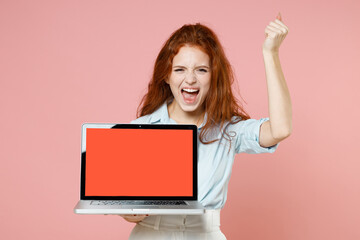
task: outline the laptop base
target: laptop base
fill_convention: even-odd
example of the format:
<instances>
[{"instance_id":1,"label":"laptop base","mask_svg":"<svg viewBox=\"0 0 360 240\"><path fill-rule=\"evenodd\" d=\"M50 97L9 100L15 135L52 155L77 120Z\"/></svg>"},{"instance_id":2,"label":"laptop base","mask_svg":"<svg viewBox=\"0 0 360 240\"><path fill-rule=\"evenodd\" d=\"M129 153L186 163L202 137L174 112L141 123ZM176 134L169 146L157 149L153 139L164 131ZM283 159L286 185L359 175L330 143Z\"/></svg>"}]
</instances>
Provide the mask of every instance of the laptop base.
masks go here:
<instances>
[{"instance_id":1,"label":"laptop base","mask_svg":"<svg viewBox=\"0 0 360 240\"><path fill-rule=\"evenodd\" d=\"M74 213L79 214L98 214L102 215L106 214L110 215L127 214L137 214L160 215L199 215L204 214L205 210L203 206L199 202L195 201L184 201L189 204L185 206L173 205L126 205L93 205L90 203L94 200L80 200L74 208Z\"/></svg>"}]
</instances>

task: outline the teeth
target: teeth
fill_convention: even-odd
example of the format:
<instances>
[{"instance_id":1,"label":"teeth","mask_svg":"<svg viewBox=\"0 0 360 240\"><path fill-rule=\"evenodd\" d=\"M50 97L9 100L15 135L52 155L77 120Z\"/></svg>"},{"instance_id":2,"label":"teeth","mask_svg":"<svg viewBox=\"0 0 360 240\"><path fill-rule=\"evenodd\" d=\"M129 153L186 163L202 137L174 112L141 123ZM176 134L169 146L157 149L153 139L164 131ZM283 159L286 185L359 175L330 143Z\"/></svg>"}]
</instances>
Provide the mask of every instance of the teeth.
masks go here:
<instances>
[{"instance_id":1,"label":"teeth","mask_svg":"<svg viewBox=\"0 0 360 240\"><path fill-rule=\"evenodd\" d=\"M198 92L200 90L192 89L185 89L185 88L182 90L190 93L194 92Z\"/></svg>"}]
</instances>

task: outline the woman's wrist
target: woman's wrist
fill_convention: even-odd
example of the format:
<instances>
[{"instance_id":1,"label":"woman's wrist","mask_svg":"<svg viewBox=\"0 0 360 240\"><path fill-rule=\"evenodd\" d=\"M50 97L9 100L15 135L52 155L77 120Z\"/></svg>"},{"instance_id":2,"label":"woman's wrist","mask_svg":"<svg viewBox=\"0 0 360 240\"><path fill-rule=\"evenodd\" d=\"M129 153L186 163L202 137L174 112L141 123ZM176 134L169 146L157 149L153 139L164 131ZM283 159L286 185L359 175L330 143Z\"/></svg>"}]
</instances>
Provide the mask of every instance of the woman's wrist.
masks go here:
<instances>
[{"instance_id":1,"label":"woman's wrist","mask_svg":"<svg viewBox=\"0 0 360 240\"><path fill-rule=\"evenodd\" d=\"M271 50L262 48L264 49L262 49L263 55L279 55L279 51L277 50Z\"/></svg>"}]
</instances>

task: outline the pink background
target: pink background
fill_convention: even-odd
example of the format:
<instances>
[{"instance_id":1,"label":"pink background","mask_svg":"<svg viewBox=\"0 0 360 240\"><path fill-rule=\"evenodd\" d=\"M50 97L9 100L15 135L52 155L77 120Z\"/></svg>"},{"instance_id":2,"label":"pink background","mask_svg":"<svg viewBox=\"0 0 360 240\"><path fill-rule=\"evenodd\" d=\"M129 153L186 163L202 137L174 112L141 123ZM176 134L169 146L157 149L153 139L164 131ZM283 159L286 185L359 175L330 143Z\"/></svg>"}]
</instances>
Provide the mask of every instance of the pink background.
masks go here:
<instances>
[{"instance_id":1,"label":"pink background","mask_svg":"<svg viewBox=\"0 0 360 240\"><path fill-rule=\"evenodd\" d=\"M135 118L136 109L149 81L154 61L162 45L172 32L186 23L200 22L209 26L217 33L235 70L241 95L248 102L245 106L252 118L267 117L268 113L265 73L261 49L266 25L280 12L290 32L280 48L280 57L284 73L291 93L293 106L293 134L282 143L274 154L238 155L234 164L227 202L221 216L222 230L229 239L264 240L319 240L360 239L360 191L359 132L358 128L360 95L359 72L360 46L359 18L360 2L354 0L332 1L287 1L283 0L261 1L130 1L21 1L1 0L0 5L0 122L0 190L0 239L126 239L134 225L117 216L86 216L73 214L73 207L79 198L80 146L80 127L83 122L128 122Z\"/></svg>"}]
</instances>

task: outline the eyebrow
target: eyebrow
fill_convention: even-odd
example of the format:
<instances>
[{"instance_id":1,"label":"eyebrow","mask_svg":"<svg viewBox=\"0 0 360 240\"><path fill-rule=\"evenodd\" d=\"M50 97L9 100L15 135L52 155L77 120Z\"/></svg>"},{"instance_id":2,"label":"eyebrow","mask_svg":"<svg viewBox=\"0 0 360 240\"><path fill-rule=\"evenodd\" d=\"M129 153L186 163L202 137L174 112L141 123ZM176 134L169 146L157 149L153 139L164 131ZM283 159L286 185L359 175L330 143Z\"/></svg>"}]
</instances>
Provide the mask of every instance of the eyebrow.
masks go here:
<instances>
[{"instance_id":1,"label":"eyebrow","mask_svg":"<svg viewBox=\"0 0 360 240\"><path fill-rule=\"evenodd\" d=\"M205 65L201 65L196 67L197 68L206 68L210 69L211 68ZM179 67L186 68L185 66L179 65L175 65L177 66L173 66L173 68Z\"/></svg>"}]
</instances>

